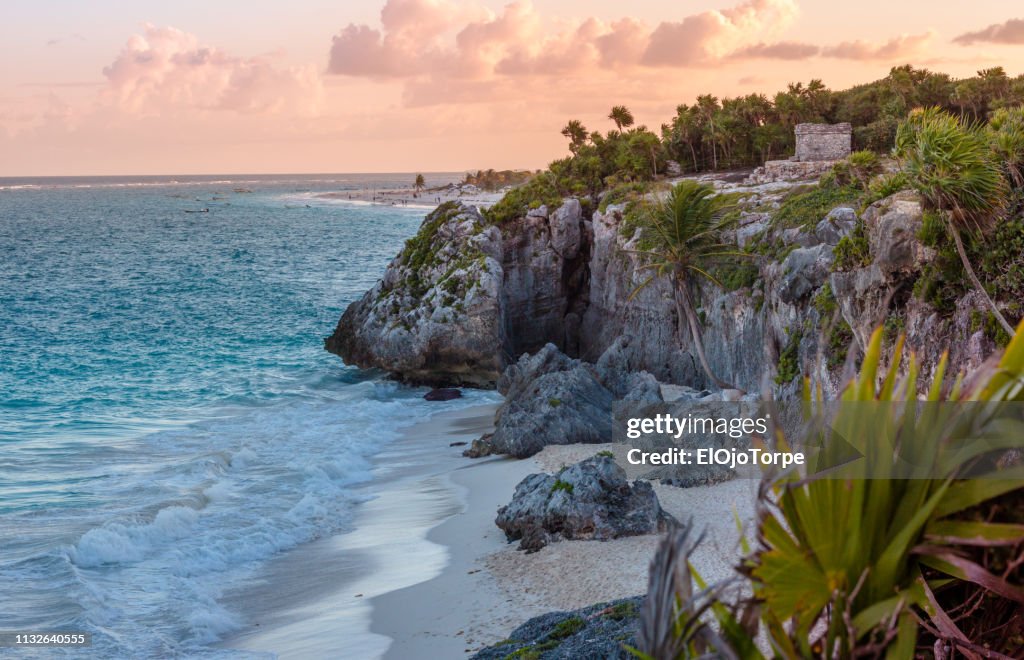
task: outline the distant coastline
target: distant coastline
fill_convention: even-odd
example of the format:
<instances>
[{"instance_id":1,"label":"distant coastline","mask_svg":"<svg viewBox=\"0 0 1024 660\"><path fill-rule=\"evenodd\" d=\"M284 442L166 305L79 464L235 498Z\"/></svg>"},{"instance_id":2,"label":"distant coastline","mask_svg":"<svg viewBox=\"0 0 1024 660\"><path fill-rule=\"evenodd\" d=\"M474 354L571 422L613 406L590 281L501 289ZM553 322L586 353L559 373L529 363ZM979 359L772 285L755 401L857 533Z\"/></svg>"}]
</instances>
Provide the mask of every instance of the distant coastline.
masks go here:
<instances>
[{"instance_id":1,"label":"distant coastline","mask_svg":"<svg viewBox=\"0 0 1024 660\"><path fill-rule=\"evenodd\" d=\"M396 206L432 208L449 201L459 201L482 208L486 208L494 204L503 197L504 191L487 192L472 186L461 186L453 183L446 186L430 188L418 191L413 188L362 189L322 193L315 195L317 199L388 206Z\"/></svg>"}]
</instances>

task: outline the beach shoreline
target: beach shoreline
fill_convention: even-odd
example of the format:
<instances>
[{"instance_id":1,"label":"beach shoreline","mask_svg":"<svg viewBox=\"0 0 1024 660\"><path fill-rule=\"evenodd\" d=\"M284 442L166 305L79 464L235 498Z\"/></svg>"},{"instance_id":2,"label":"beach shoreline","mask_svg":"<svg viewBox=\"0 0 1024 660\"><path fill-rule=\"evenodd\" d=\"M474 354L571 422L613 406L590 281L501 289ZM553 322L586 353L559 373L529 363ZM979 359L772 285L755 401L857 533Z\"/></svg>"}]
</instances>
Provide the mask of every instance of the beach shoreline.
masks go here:
<instances>
[{"instance_id":1,"label":"beach shoreline","mask_svg":"<svg viewBox=\"0 0 1024 660\"><path fill-rule=\"evenodd\" d=\"M487 208L498 202L504 196L504 191L489 192L477 189L467 190L455 185L419 190L411 188L371 189L365 188L353 190L317 193L312 198L323 201L371 205L430 209L447 202L456 201L481 208Z\"/></svg>"},{"instance_id":2,"label":"beach shoreline","mask_svg":"<svg viewBox=\"0 0 1024 660\"><path fill-rule=\"evenodd\" d=\"M464 657L507 638L511 631L531 618L549 612L582 608L600 602L639 595L646 590L648 563L661 536L657 534L619 538L607 541L558 541L530 554L518 550L494 523L497 508L510 502L515 486L530 473L558 470L613 445L551 445L532 458L520 460L495 456L472 460L461 455L463 444L492 429L495 403L438 412L407 430L376 457L378 468L351 531L312 543L300 552L292 552L273 572L266 588L267 610L246 612L251 622L245 631L220 643L220 647L276 654L279 658L344 657L401 659ZM654 484L663 508L681 521L692 520L705 532L705 541L691 560L710 582L730 576L739 552L737 517L748 529L753 519L754 480L737 480L708 486L685 489ZM280 598L281 584L293 592L290 598ZM311 582L310 565L318 567Z\"/></svg>"}]
</instances>

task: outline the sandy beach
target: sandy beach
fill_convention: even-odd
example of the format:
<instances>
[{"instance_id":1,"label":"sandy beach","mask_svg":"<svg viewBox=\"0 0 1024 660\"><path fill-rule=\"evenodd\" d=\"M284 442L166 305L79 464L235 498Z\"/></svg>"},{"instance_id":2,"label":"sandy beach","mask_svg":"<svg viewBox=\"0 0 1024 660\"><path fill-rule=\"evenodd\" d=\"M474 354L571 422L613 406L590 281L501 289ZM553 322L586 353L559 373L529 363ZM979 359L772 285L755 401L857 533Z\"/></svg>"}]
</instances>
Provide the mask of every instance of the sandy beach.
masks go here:
<instances>
[{"instance_id":1,"label":"sandy beach","mask_svg":"<svg viewBox=\"0 0 1024 660\"><path fill-rule=\"evenodd\" d=\"M470 459L461 456L463 445L491 428L495 404L441 412L413 428L378 455L375 481L366 488L367 497L350 532L316 542L271 567L263 593L248 592L236 598L253 626L221 647L273 653L282 658L452 658L462 657L501 640L527 619L549 611L572 609L645 592L648 564L660 537L654 535L621 538L609 541L560 541L531 554L517 550L494 523L496 509L509 501L517 483L531 472L555 471L612 445L549 446L531 459L518 460L501 457ZM740 552L734 513L748 526L753 518L754 481L738 480L707 487L684 489L654 484L663 508L680 520L693 520L705 533L705 541L692 559L698 571L711 581L727 577Z\"/></svg>"},{"instance_id":2,"label":"sandy beach","mask_svg":"<svg viewBox=\"0 0 1024 660\"><path fill-rule=\"evenodd\" d=\"M364 189L316 194L316 199L388 206L432 208L449 201L459 201L482 208L487 208L501 199L505 192L489 192L481 190L464 190L456 185L427 189L418 191L412 188L402 189Z\"/></svg>"}]
</instances>

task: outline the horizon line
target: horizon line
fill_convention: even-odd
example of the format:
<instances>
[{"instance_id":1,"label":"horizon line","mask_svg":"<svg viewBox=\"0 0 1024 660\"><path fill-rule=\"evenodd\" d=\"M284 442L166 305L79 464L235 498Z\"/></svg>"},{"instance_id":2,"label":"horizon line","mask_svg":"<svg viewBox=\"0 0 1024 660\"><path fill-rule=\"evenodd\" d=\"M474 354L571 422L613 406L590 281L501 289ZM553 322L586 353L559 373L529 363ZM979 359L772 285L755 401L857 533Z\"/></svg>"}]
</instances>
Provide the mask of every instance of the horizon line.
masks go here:
<instances>
[{"instance_id":1,"label":"horizon line","mask_svg":"<svg viewBox=\"0 0 1024 660\"><path fill-rule=\"evenodd\" d=\"M0 179L59 179L82 178L119 178L142 177L209 177L213 176L228 177L304 176L372 175L417 175L472 173L492 169L496 171L520 171L535 172L539 168L465 168L454 170L418 170L372 171L303 172L233 172L175 173L147 174L76 174L42 175L24 174L14 175L0 174Z\"/></svg>"}]
</instances>

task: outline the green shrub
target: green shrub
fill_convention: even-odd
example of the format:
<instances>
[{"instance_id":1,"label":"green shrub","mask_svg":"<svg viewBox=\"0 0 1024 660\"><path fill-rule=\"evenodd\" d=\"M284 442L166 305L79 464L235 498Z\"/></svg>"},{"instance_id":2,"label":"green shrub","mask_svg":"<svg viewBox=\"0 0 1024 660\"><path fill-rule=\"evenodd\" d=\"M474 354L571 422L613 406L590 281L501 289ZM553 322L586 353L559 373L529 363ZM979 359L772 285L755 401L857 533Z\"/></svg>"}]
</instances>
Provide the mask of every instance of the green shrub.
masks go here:
<instances>
[{"instance_id":1,"label":"green shrub","mask_svg":"<svg viewBox=\"0 0 1024 660\"><path fill-rule=\"evenodd\" d=\"M558 186L555 177L549 172L544 172L531 179L525 184L512 189L508 192L494 205L483 211L485 218L492 224L501 226L518 218L524 217L529 210L538 208L542 205L546 205L552 210L560 206L565 196Z\"/></svg>"},{"instance_id":2,"label":"green shrub","mask_svg":"<svg viewBox=\"0 0 1024 660\"><path fill-rule=\"evenodd\" d=\"M601 195L598 210L603 213L607 210L608 206L615 204L622 204L628 202L635 202L640 200L651 191L651 184L647 182L630 182L628 183L618 183Z\"/></svg>"},{"instance_id":3,"label":"green shrub","mask_svg":"<svg viewBox=\"0 0 1024 660\"><path fill-rule=\"evenodd\" d=\"M560 479L556 479L555 483L551 486L551 495L558 491L564 491L571 495L574 489L573 485Z\"/></svg>"},{"instance_id":4,"label":"green shrub","mask_svg":"<svg viewBox=\"0 0 1024 660\"><path fill-rule=\"evenodd\" d=\"M831 317L839 308L830 283L826 282L815 295L812 300L812 304L819 314L819 318L823 321Z\"/></svg>"},{"instance_id":5,"label":"green shrub","mask_svg":"<svg viewBox=\"0 0 1024 660\"><path fill-rule=\"evenodd\" d=\"M835 297L830 284L826 282L812 300L812 304L818 312L820 325L828 330L824 340L823 353L827 361L829 368L835 369L843 364L853 338L852 328L839 313L838 303Z\"/></svg>"},{"instance_id":6,"label":"green shrub","mask_svg":"<svg viewBox=\"0 0 1024 660\"><path fill-rule=\"evenodd\" d=\"M760 268L753 255L749 258L737 258L735 262L717 265L709 271L721 285L725 291L734 291L745 288L751 288L760 280Z\"/></svg>"},{"instance_id":7,"label":"green shrub","mask_svg":"<svg viewBox=\"0 0 1024 660\"><path fill-rule=\"evenodd\" d=\"M649 225L648 216L652 211L650 203L643 199L627 202L622 214L622 220L619 226L619 235L628 240L632 239L638 229L643 230ZM650 236L643 232L639 241L639 248L645 250L650 249L652 242Z\"/></svg>"},{"instance_id":8,"label":"green shrub","mask_svg":"<svg viewBox=\"0 0 1024 660\"><path fill-rule=\"evenodd\" d=\"M821 186L796 188L786 196L772 220L774 226L778 228L812 227L822 220L830 211L837 207L857 202L861 191L852 185L838 186L825 185Z\"/></svg>"},{"instance_id":9,"label":"green shrub","mask_svg":"<svg viewBox=\"0 0 1024 660\"><path fill-rule=\"evenodd\" d=\"M875 202L888 197L909 187L908 182L904 173L901 171L890 174L884 174L873 178L868 186L867 192L861 203L865 206L869 205Z\"/></svg>"},{"instance_id":10,"label":"green shrub","mask_svg":"<svg viewBox=\"0 0 1024 660\"><path fill-rule=\"evenodd\" d=\"M965 272L945 223L935 211L928 210L924 212L918 236L922 244L935 250L935 257L923 267L922 271L914 285L914 295L933 306L939 312L948 315L955 311L956 303L968 290Z\"/></svg>"},{"instance_id":11,"label":"green shrub","mask_svg":"<svg viewBox=\"0 0 1024 660\"><path fill-rule=\"evenodd\" d=\"M976 310L972 310L970 317L970 331L973 333L981 330L991 340L998 346L1004 346L1009 343L1010 337L1001 326L995 316L990 312Z\"/></svg>"},{"instance_id":12,"label":"green shrub","mask_svg":"<svg viewBox=\"0 0 1024 660\"><path fill-rule=\"evenodd\" d=\"M990 292L996 299L1005 301L1005 314L1012 319L1020 319L1024 314L1024 212L1017 210L1017 216L999 220L989 236L982 242L976 244L976 262L982 278ZM1000 336L1005 339L1008 335L1001 328Z\"/></svg>"},{"instance_id":13,"label":"green shrub","mask_svg":"<svg viewBox=\"0 0 1024 660\"><path fill-rule=\"evenodd\" d=\"M549 648L539 648L539 645L529 645L504 656L503 660L539 660L543 651L551 649ZM557 642L554 647L557 647Z\"/></svg>"},{"instance_id":14,"label":"green shrub","mask_svg":"<svg viewBox=\"0 0 1024 660\"><path fill-rule=\"evenodd\" d=\"M832 271L848 271L869 265L872 261L865 223L858 219L852 232L840 239L833 251L835 258L832 267Z\"/></svg>"},{"instance_id":15,"label":"green shrub","mask_svg":"<svg viewBox=\"0 0 1024 660\"><path fill-rule=\"evenodd\" d=\"M835 369L844 364L854 338L852 329L843 317L836 317L829 328L824 352L828 368Z\"/></svg>"},{"instance_id":16,"label":"green shrub","mask_svg":"<svg viewBox=\"0 0 1024 660\"><path fill-rule=\"evenodd\" d=\"M608 618L617 621L621 621L627 619L631 619L637 616L639 610L634 602L629 601L627 602L619 603L611 608L611 611L604 615Z\"/></svg>"},{"instance_id":17,"label":"green shrub","mask_svg":"<svg viewBox=\"0 0 1024 660\"><path fill-rule=\"evenodd\" d=\"M841 187L846 186L853 186L861 190L867 190L871 179L880 173L882 168L878 157L875 152L867 150L860 150L852 153L845 159L836 163L822 178L821 183L824 186L832 185Z\"/></svg>"},{"instance_id":18,"label":"green shrub","mask_svg":"<svg viewBox=\"0 0 1024 660\"><path fill-rule=\"evenodd\" d=\"M776 372L775 383L779 385L785 385L801 375L801 371L799 361L799 345L802 339L802 332L798 331L791 331L786 345L780 354Z\"/></svg>"},{"instance_id":19,"label":"green shrub","mask_svg":"<svg viewBox=\"0 0 1024 660\"><path fill-rule=\"evenodd\" d=\"M571 617L558 623L548 635L548 639L553 639L562 640L577 633L586 626L586 622L581 617Z\"/></svg>"}]
</instances>

